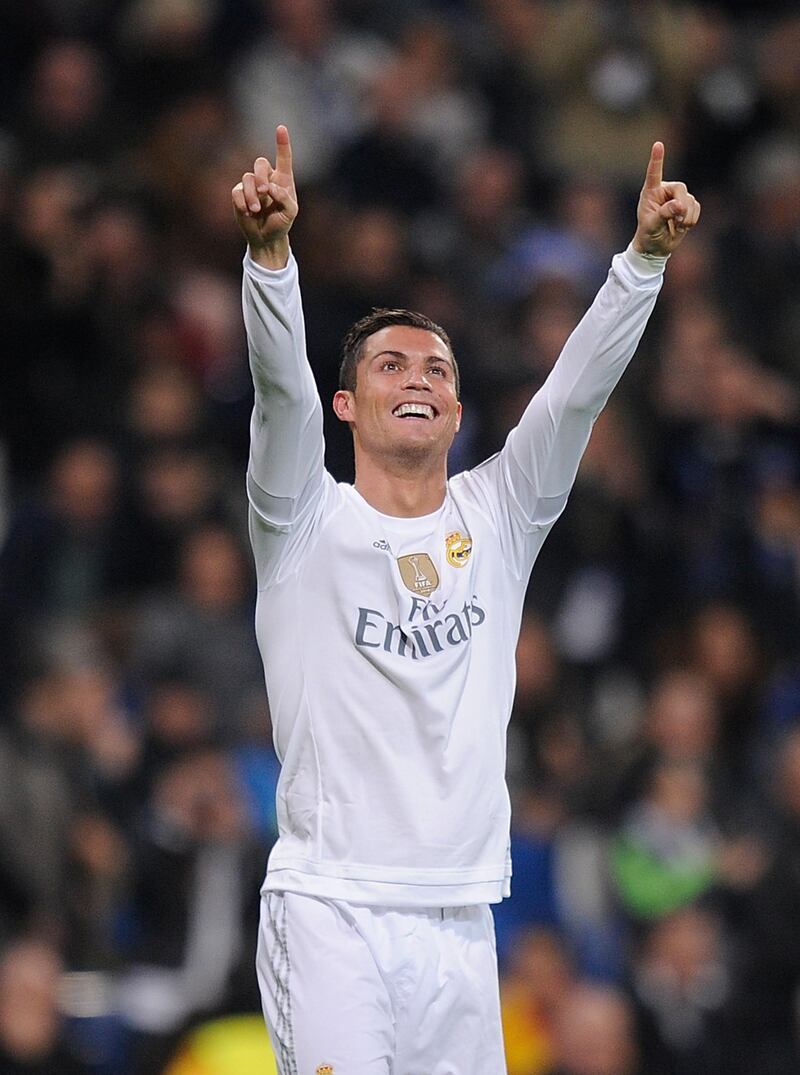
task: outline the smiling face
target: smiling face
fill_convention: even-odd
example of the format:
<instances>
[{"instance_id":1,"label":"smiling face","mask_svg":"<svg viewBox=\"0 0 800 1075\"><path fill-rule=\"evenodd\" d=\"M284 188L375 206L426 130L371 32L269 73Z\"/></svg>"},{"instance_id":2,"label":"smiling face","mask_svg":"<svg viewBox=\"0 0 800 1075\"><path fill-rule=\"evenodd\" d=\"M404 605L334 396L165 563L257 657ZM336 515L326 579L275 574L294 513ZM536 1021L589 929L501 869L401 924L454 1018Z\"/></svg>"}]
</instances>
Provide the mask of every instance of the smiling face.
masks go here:
<instances>
[{"instance_id":1,"label":"smiling face","mask_svg":"<svg viewBox=\"0 0 800 1075\"><path fill-rule=\"evenodd\" d=\"M339 390L334 397L334 409L340 420L352 423L357 457L363 451L374 457L399 460L412 465L443 464L460 423L461 405L457 396L455 365L449 347L435 332L407 325L391 325L375 332L364 341L358 364L355 390Z\"/></svg>"}]
</instances>

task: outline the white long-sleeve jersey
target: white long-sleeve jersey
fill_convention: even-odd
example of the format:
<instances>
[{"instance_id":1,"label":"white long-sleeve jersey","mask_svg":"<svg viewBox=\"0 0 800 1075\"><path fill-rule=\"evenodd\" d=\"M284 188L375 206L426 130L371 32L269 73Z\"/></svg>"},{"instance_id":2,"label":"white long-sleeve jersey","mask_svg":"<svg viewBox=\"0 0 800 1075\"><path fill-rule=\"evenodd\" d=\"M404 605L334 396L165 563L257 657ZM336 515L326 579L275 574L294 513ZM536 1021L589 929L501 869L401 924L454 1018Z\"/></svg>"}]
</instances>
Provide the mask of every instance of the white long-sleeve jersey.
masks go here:
<instances>
[{"instance_id":1,"label":"white long-sleeve jersey","mask_svg":"<svg viewBox=\"0 0 800 1075\"><path fill-rule=\"evenodd\" d=\"M372 508L351 485L337 484L324 468L321 406L307 358L297 268L294 259L281 271L267 271L246 257L242 298L256 392L247 483L258 585L256 631L264 662L275 744L282 767L278 790L279 838L270 856L264 887L376 905L455 906L498 901L510 892L509 799L505 782L505 739L515 686L515 650L527 581L544 539L564 507L593 424L635 350L661 286L663 262L647 260L630 249L614 258L607 281L571 336L552 372L497 455L450 480L440 510L420 518L391 518Z\"/></svg>"}]
</instances>

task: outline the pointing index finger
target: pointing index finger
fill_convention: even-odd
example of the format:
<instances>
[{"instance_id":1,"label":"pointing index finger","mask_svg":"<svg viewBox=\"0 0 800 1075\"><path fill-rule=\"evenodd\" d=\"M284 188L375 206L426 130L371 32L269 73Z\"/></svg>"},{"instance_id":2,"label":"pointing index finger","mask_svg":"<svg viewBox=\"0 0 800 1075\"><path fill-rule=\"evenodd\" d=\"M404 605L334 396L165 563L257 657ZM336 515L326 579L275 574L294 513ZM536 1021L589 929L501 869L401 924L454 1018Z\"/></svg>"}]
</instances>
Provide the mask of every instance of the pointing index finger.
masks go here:
<instances>
[{"instance_id":1,"label":"pointing index finger","mask_svg":"<svg viewBox=\"0 0 800 1075\"><path fill-rule=\"evenodd\" d=\"M276 130L276 170L292 175L292 153L290 139L288 130L285 125L279 125Z\"/></svg>"},{"instance_id":2,"label":"pointing index finger","mask_svg":"<svg viewBox=\"0 0 800 1075\"><path fill-rule=\"evenodd\" d=\"M665 152L663 142L657 141L652 146L651 154L647 169L644 185L646 189L652 189L657 187L662 183L663 173L663 164Z\"/></svg>"}]
</instances>

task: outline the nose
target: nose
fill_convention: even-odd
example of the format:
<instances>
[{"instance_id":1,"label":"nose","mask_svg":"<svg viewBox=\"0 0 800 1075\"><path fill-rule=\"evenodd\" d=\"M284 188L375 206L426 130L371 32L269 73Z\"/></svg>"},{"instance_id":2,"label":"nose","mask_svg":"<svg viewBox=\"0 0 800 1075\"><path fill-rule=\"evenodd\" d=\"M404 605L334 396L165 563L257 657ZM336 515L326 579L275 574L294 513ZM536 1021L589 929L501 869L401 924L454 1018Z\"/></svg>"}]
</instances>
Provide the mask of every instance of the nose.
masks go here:
<instances>
[{"instance_id":1,"label":"nose","mask_svg":"<svg viewBox=\"0 0 800 1075\"><path fill-rule=\"evenodd\" d=\"M432 391L428 375L423 365L409 364L406 371L403 383L404 388L413 390Z\"/></svg>"}]
</instances>

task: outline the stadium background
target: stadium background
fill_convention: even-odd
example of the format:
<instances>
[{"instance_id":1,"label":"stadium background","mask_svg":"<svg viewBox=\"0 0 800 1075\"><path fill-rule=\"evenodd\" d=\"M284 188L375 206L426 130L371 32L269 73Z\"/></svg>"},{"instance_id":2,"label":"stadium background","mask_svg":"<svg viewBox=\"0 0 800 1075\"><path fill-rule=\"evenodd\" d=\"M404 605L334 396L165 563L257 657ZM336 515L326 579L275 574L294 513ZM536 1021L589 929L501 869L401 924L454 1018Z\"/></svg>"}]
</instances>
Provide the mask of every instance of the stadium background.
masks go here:
<instances>
[{"instance_id":1,"label":"stadium background","mask_svg":"<svg viewBox=\"0 0 800 1075\"><path fill-rule=\"evenodd\" d=\"M419 307L450 329L462 369L466 420L452 455L457 470L496 450L633 229L636 196L653 138L666 142L668 176L685 180L704 205L701 226L670 263L661 300L633 365L596 428L568 508L536 566L519 648L519 688L508 746L514 820L514 897L496 911L510 1075L787 1075L799 1071L798 996L800 977L800 21L793 4L503 0L342 0L6 0L0 17L0 1072L40 1075L249 1075L254 1021L218 1022L187 1043L186 1033L217 1017L258 1012L252 964L258 886L274 831L275 762L251 621L253 598L243 485L250 394L238 295L242 244L231 220L229 188L287 121L294 139L302 211L292 238L302 269L310 355L324 399L334 390L339 338L372 304ZM350 478L349 437L328 422L329 467Z\"/></svg>"}]
</instances>

